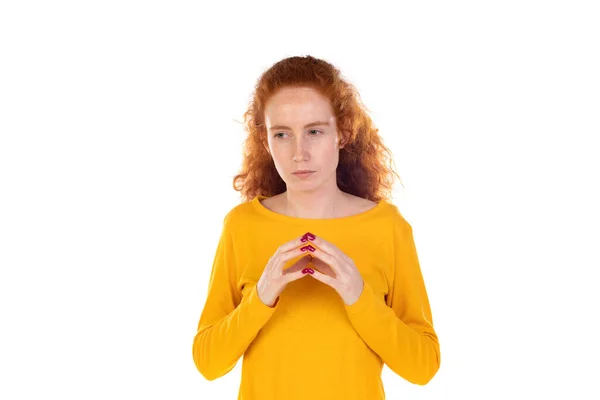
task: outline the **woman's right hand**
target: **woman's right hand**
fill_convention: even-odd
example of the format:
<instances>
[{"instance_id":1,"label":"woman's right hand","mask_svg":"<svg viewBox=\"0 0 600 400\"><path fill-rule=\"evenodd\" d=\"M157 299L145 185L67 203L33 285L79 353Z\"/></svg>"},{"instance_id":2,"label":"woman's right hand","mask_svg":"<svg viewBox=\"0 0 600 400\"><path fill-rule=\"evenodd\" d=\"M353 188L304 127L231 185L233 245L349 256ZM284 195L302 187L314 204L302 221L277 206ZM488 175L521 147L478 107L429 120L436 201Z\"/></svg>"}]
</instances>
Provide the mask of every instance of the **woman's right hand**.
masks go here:
<instances>
[{"instance_id":1,"label":"woman's right hand","mask_svg":"<svg viewBox=\"0 0 600 400\"><path fill-rule=\"evenodd\" d=\"M305 235L302 236L280 246L269 260L257 284L257 291L259 299L266 305L272 308L278 300L279 296L288 283L303 278L306 274L305 268L312 259L310 255L301 258L289 268L283 271L284 265L290 260L304 254L310 253L309 246L313 248L308 241L302 241ZM312 269L307 272L311 273Z\"/></svg>"}]
</instances>

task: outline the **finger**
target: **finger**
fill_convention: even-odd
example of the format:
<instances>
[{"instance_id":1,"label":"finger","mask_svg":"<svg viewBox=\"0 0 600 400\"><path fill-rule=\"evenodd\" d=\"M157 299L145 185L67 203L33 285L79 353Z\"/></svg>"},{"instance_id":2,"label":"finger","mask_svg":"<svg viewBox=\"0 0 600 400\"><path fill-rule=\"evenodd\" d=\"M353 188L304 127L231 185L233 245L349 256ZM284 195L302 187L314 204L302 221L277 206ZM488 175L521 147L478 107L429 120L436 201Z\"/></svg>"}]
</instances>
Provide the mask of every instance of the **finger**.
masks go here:
<instances>
[{"instance_id":1,"label":"finger","mask_svg":"<svg viewBox=\"0 0 600 400\"><path fill-rule=\"evenodd\" d=\"M343 270L342 263L339 259L332 255L318 248L316 248L314 252L312 252L313 256L317 259L325 263L330 266L330 267L338 278L340 276Z\"/></svg>"},{"instance_id":2,"label":"finger","mask_svg":"<svg viewBox=\"0 0 600 400\"><path fill-rule=\"evenodd\" d=\"M268 261L275 260L272 264L272 269L282 265L278 264L277 258L291 252L295 253L289 258L285 259L286 261L298 255L295 251L298 247L299 248L305 247L308 243L303 242L304 234L280 246L271 257ZM304 254L307 251L302 251L298 254Z\"/></svg>"},{"instance_id":3,"label":"finger","mask_svg":"<svg viewBox=\"0 0 600 400\"><path fill-rule=\"evenodd\" d=\"M309 244L308 242L302 242L302 238L304 238L304 234L280 246L277 250L280 254L282 254L286 252L294 249L299 246L303 246Z\"/></svg>"},{"instance_id":4,"label":"finger","mask_svg":"<svg viewBox=\"0 0 600 400\"><path fill-rule=\"evenodd\" d=\"M284 253L277 255L274 264L273 268L281 272L283 271L283 268L288 261L299 256L304 255L310 251L306 247L308 246L304 246L300 248L294 248Z\"/></svg>"},{"instance_id":5,"label":"finger","mask_svg":"<svg viewBox=\"0 0 600 400\"><path fill-rule=\"evenodd\" d=\"M317 237L310 241L327 253L340 259L344 260L349 257L337 247L337 246L323 238L319 236L315 236Z\"/></svg>"},{"instance_id":6,"label":"finger","mask_svg":"<svg viewBox=\"0 0 600 400\"><path fill-rule=\"evenodd\" d=\"M334 278L338 278L334 270L327 264L317 258L313 258L312 261L313 266L321 272Z\"/></svg>"},{"instance_id":7,"label":"finger","mask_svg":"<svg viewBox=\"0 0 600 400\"><path fill-rule=\"evenodd\" d=\"M303 269L311 262L312 256L309 255L300 259L290 267L284 270L283 271L284 274L294 273L295 272Z\"/></svg>"},{"instance_id":8,"label":"finger","mask_svg":"<svg viewBox=\"0 0 600 400\"><path fill-rule=\"evenodd\" d=\"M315 269L313 274L307 274L316 279L333 288L337 290L338 285L339 281L336 279L322 273L316 270Z\"/></svg>"},{"instance_id":9,"label":"finger","mask_svg":"<svg viewBox=\"0 0 600 400\"><path fill-rule=\"evenodd\" d=\"M304 273L300 270L292 273L286 274L281 278L283 280L284 284L300 279L306 276L307 275L311 275L308 273Z\"/></svg>"}]
</instances>

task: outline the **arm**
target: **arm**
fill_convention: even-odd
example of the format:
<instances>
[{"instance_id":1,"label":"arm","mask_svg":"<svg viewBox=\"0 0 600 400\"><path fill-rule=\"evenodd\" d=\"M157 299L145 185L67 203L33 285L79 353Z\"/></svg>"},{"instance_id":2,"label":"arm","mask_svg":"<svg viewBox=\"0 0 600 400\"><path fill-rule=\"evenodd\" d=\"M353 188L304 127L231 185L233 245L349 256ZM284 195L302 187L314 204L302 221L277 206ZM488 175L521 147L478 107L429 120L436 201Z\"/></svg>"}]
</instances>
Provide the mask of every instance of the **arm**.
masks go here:
<instances>
[{"instance_id":1,"label":"arm","mask_svg":"<svg viewBox=\"0 0 600 400\"><path fill-rule=\"evenodd\" d=\"M256 284L243 298L236 286L236 260L234 250L234 244L228 216L225 218L210 277L206 302L200 318L192 349L194 363L201 374L208 380L213 380L224 375L232 370L253 340L275 311L278 305L272 308L264 304L257 295Z\"/></svg>"},{"instance_id":2,"label":"arm","mask_svg":"<svg viewBox=\"0 0 600 400\"><path fill-rule=\"evenodd\" d=\"M419 263L411 226L401 215L394 227L394 242L395 246L394 263L394 278L385 302L375 295L370 285L365 280L363 292L355 303L345 306L350 320L355 329L371 349L378 354L387 365L398 375L415 384L426 385L433 377L440 367L440 351L438 339L433 327L431 311Z\"/></svg>"}]
</instances>

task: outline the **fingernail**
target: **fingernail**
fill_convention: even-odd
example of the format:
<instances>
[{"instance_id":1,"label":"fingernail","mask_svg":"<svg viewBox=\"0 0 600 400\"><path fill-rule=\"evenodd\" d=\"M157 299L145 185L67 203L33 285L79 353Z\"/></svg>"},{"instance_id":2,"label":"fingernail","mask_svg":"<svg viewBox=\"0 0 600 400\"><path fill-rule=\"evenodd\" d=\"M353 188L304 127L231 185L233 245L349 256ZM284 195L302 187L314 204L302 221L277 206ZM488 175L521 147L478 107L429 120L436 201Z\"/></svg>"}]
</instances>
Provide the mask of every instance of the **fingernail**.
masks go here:
<instances>
[{"instance_id":1,"label":"fingernail","mask_svg":"<svg viewBox=\"0 0 600 400\"><path fill-rule=\"evenodd\" d=\"M302 270L302 273L305 274L307 273L314 274L314 270L310 268L304 268L306 269Z\"/></svg>"},{"instance_id":2,"label":"fingernail","mask_svg":"<svg viewBox=\"0 0 600 400\"><path fill-rule=\"evenodd\" d=\"M308 232L305 234L305 238L306 236L309 240L313 240L315 239L315 235L311 234L313 233Z\"/></svg>"},{"instance_id":3,"label":"fingernail","mask_svg":"<svg viewBox=\"0 0 600 400\"><path fill-rule=\"evenodd\" d=\"M308 239L306 235L305 235L301 238L301 242L306 242Z\"/></svg>"},{"instance_id":4,"label":"fingernail","mask_svg":"<svg viewBox=\"0 0 600 400\"><path fill-rule=\"evenodd\" d=\"M313 246L308 245L310 246L304 246L301 248L300 249L301 251L305 251L311 249L309 248Z\"/></svg>"},{"instance_id":5,"label":"fingernail","mask_svg":"<svg viewBox=\"0 0 600 400\"><path fill-rule=\"evenodd\" d=\"M314 252L315 250L315 248L313 246L309 245L304 247L307 247L309 251Z\"/></svg>"}]
</instances>

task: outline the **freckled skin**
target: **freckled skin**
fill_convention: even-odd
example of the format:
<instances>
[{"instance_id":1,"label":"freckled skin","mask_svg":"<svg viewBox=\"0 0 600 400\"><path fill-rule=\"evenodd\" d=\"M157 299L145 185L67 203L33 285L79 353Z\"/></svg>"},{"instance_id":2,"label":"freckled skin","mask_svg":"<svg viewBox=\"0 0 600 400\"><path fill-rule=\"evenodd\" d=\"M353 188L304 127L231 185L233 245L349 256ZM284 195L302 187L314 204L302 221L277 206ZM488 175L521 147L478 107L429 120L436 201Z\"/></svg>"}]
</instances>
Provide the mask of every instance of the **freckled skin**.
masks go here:
<instances>
[{"instance_id":1,"label":"freckled skin","mask_svg":"<svg viewBox=\"0 0 600 400\"><path fill-rule=\"evenodd\" d=\"M286 183L288 191L322 191L329 196L337 196L336 170L339 160L339 136L333 110L328 99L312 88L282 88L271 97L265 106L265 120L267 128L276 125L285 125L291 129L279 129L267 131L268 146L265 146L271 155L278 173ZM309 169L317 172L307 179L299 179L291 173L298 169ZM320 125L306 128L303 126L316 121L326 122L330 125Z\"/></svg>"}]
</instances>

